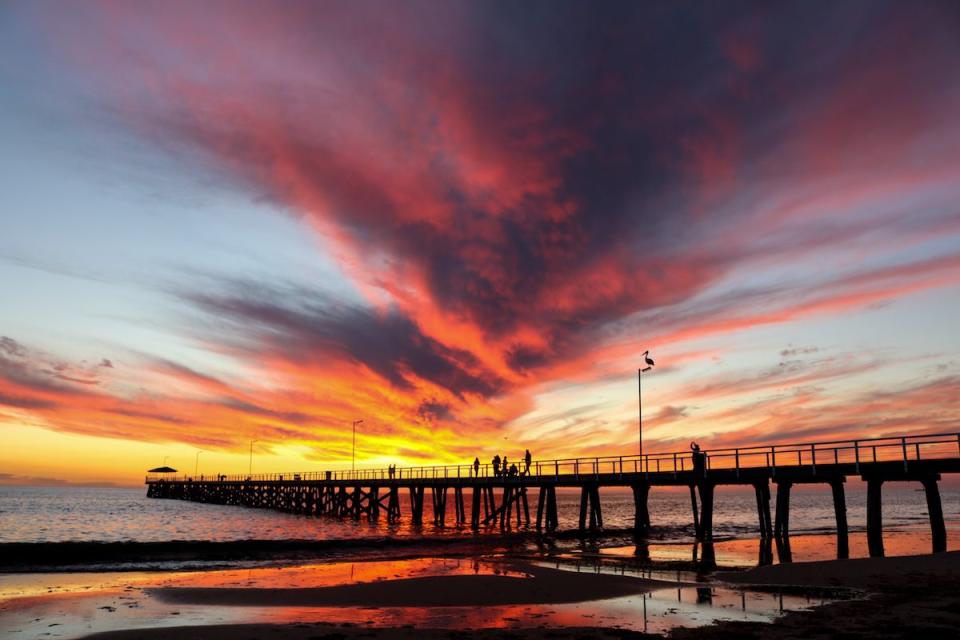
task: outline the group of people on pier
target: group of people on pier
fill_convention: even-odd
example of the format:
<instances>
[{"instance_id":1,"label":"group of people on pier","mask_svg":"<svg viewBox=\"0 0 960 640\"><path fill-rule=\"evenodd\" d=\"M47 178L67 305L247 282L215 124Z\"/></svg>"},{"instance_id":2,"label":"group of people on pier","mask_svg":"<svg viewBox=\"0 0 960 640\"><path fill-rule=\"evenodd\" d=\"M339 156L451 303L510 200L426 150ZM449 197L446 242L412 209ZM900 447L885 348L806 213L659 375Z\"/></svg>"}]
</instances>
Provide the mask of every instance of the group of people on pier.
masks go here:
<instances>
[{"instance_id":1,"label":"group of people on pier","mask_svg":"<svg viewBox=\"0 0 960 640\"><path fill-rule=\"evenodd\" d=\"M528 448L524 456L522 469L518 467L516 463L509 463L507 456L505 455L501 458L500 454L496 454L491 461L492 468L494 477L513 477L526 476L530 475L530 471L532 460L532 455ZM473 461L473 472L475 477L479 477L481 464L478 457Z\"/></svg>"}]
</instances>

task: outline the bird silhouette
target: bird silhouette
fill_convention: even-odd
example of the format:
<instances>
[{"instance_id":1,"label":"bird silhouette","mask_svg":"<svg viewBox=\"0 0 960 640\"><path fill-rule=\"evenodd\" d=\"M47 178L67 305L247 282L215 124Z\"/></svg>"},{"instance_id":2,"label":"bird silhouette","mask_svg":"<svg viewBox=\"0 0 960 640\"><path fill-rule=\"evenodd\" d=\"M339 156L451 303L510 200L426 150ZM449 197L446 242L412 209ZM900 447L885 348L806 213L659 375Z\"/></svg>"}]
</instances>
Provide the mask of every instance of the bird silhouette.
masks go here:
<instances>
[{"instance_id":1,"label":"bird silhouette","mask_svg":"<svg viewBox=\"0 0 960 640\"><path fill-rule=\"evenodd\" d=\"M649 351L645 351L644 353L645 363L649 366L654 366L654 363L655 364L653 359L649 357Z\"/></svg>"}]
</instances>

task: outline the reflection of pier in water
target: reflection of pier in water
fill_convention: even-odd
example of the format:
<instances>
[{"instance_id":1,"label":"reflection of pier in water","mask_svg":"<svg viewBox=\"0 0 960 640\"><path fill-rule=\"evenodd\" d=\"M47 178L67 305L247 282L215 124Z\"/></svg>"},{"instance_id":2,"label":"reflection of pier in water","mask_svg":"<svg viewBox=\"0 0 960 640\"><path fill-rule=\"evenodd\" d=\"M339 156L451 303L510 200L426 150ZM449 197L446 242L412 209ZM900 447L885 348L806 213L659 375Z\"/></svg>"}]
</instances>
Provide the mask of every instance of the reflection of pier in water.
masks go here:
<instances>
[{"instance_id":1,"label":"reflection of pier in water","mask_svg":"<svg viewBox=\"0 0 960 640\"><path fill-rule=\"evenodd\" d=\"M639 537L646 535L652 525L647 501L651 487L689 486L692 517L697 540L704 542L701 563L709 563L712 555L714 492L718 485L750 485L755 489L761 546L759 556L762 565L771 561L773 540L781 561L789 561L790 492L793 485L821 483L831 486L836 520L838 557L848 557L849 549L844 483L848 477L859 477L867 483L867 534L870 556L883 556L882 483L896 481L919 482L924 489L932 534L932 551L946 550L946 532L938 484L942 473L960 473L960 434L954 433L753 447L707 451L534 461L517 475L495 474L490 465L463 465L202 478L147 476L148 497L174 499L271 509L300 514L377 519L382 515L392 523L402 518L401 490L409 497L409 517L414 525L422 525L427 488L431 497L435 525L446 525L447 499L452 495L455 524L475 528L525 526L531 525L528 491L538 489L535 528L550 533L558 528L556 489L574 487L580 489L579 530L584 532L603 528L600 487L631 487L634 499L634 530ZM770 483L776 484L776 505L772 518ZM470 495L469 518L465 496Z\"/></svg>"},{"instance_id":2,"label":"reflection of pier in water","mask_svg":"<svg viewBox=\"0 0 960 640\"><path fill-rule=\"evenodd\" d=\"M606 557L592 556L559 558L550 562L541 562L544 566L598 574L605 573L676 583L675 585L630 597L631 602L624 605L631 618L642 612L642 625L637 625L637 629L644 632L662 633L678 626L709 624L723 620L770 620L788 611L795 611L825 604L830 598L843 597L845 589L819 589L802 592L773 586L760 590L746 586L738 586L720 583L706 583L701 572L711 568L697 563L697 549L712 548L712 543L697 543L692 544L696 572L686 569L668 569L644 563L634 564L625 561L625 556ZM635 558L643 558L645 544L638 541ZM611 606L608 600L606 608Z\"/></svg>"}]
</instances>

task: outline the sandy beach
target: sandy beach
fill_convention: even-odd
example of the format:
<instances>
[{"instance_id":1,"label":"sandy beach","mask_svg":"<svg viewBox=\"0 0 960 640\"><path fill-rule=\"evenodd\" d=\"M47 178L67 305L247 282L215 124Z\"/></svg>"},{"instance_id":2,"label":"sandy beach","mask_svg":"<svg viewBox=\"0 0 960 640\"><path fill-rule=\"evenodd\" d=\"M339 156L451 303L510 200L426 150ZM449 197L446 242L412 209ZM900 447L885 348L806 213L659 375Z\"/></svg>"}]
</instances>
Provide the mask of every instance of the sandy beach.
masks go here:
<instances>
[{"instance_id":1,"label":"sandy beach","mask_svg":"<svg viewBox=\"0 0 960 640\"><path fill-rule=\"evenodd\" d=\"M960 552L933 555L828 561L766 566L740 572L721 572L709 577L710 584L750 585L767 588L811 589L817 593L835 589L847 590L843 598L806 611L788 612L771 623L726 621L699 627L676 627L666 637L681 639L784 638L906 638L926 633L928 637L948 637L960 629ZM490 606L525 603L556 604L581 600L597 601L598 608L604 599L677 586L670 582L600 574L577 573L515 563L511 568L524 572L528 577L477 575L438 576L306 589L220 588L168 588L147 590L155 597L168 604L242 607L325 606L372 608L372 618L380 607ZM433 629L403 625L388 627L349 623L327 623L315 620L272 624L228 624L122 630L93 634L87 638L102 640L177 640L185 638L306 640L324 638L449 638L467 633L474 638L602 638L663 637L623 628L596 626L512 628Z\"/></svg>"}]
</instances>

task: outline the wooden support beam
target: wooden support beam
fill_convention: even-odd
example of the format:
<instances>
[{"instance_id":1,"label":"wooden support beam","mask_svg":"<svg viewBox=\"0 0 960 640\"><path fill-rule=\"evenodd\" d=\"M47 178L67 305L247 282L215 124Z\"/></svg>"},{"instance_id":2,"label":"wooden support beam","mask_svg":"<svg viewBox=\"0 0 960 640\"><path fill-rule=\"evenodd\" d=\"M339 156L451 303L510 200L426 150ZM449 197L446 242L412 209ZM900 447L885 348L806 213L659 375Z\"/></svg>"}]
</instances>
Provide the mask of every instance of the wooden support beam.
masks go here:
<instances>
[{"instance_id":1,"label":"wooden support beam","mask_svg":"<svg viewBox=\"0 0 960 640\"><path fill-rule=\"evenodd\" d=\"M512 487L511 508L510 506L511 521L515 519L518 529L522 524L521 499L522 488L516 485Z\"/></svg>"},{"instance_id":2,"label":"wooden support beam","mask_svg":"<svg viewBox=\"0 0 960 640\"><path fill-rule=\"evenodd\" d=\"M585 485L581 489L581 493L579 517L579 529L582 531L586 529L587 510L589 497L589 490Z\"/></svg>"},{"instance_id":3,"label":"wooden support beam","mask_svg":"<svg viewBox=\"0 0 960 640\"><path fill-rule=\"evenodd\" d=\"M510 527L515 509L519 510L516 504L516 496L518 489L514 485L509 485L503 489L504 491L503 499L505 504L501 514L501 526Z\"/></svg>"},{"instance_id":4,"label":"wooden support beam","mask_svg":"<svg viewBox=\"0 0 960 640\"><path fill-rule=\"evenodd\" d=\"M690 485L689 488L692 509L694 529L695 529L695 536L697 540L701 539L701 529L698 504L695 485Z\"/></svg>"},{"instance_id":5,"label":"wooden support beam","mask_svg":"<svg viewBox=\"0 0 960 640\"><path fill-rule=\"evenodd\" d=\"M424 501L424 486L411 486L409 489L411 505L411 523L417 526L422 525L422 520Z\"/></svg>"},{"instance_id":6,"label":"wooden support beam","mask_svg":"<svg viewBox=\"0 0 960 640\"><path fill-rule=\"evenodd\" d=\"M530 519L529 506L527 496L527 487L523 486L521 489L521 499L523 507L524 519L524 526L528 527L530 523Z\"/></svg>"},{"instance_id":7,"label":"wooden support beam","mask_svg":"<svg viewBox=\"0 0 960 640\"><path fill-rule=\"evenodd\" d=\"M423 515L425 503L425 487L422 486L417 488L417 501L418 507L417 520L417 524L422 524L423 520Z\"/></svg>"},{"instance_id":8,"label":"wooden support beam","mask_svg":"<svg viewBox=\"0 0 960 640\"><path fill-rule=\"evenodd\" d=\"M454 487L454 496L456 516L456 524L460 525L466 522L464 503L463 490L461 486Z\"/></svg>"},{"instance_id":9,"label":"wooden support beam","mask_svg":"<svg viewBox=\"0 0 960 640\"><path fill-rule=\"evenodd\" d=\"M388 487L388 492L382 499L387 499L387 504L386 508L387 512L387 518L388 522L394 522L399 519L400 514L399 510L398 489L394 486Z\"/></svg>"},{"instance_id":10,"label":"wooden support beam","mask_svg":"<svg viewBox=\"0 0 960 640\"><path fill-rule=\"evenodd\" d=\"M472 496L472 501L471 528L478 529L480 521L481 497L482 488L478 485L474 485L471 492Z\"/></svg>"},{"instance_id":11,"label":"wooden support beam","mask_svg":"<svg viewBox=\"0 0 960 640\"><path fill-rule=\"evenodd\" d=\"M782 481L777 483L776 510L774 532L775 536L782 539L787 539L789 536L789 511L790 495L792 483L788 481Z\"/></svg>"},{"instance_id":12,"label":"wooden support beam","mask_svg":"<svg viewBox=\"0 0 960 640\"><path fill-rule=\"evenodd\" d=\"M537 512L536 519L536 527L537 531L541 531L543 528L543 523L544 509L546 497L546 489L542 486L538 492Z\"/></svg>"},{"instance_id":13,"label":"wooden support beam","mask_svg":"<svg viewBox=\"0 0 960 640\"><path fill-rule=\"evenodd\" d=\"M700 539L707 542L712 541L712 530L714 499L714 485L709 482L702 482L699 486L699 491L701 502L700 533L701 533Z\"/></svg>"},{"instance_id":14,"label":"wooden support beam","mask_svg":"<svg viewBox=\"0 0 960 640\"><path fill-rule=\"evenodd\" d=\"M835 516L837 525L837 555L838 559L845 559L849 557L849 539L848 532L847 513L845 501L844 478L841 477L830 481L835 512Z\"/></svg>"},{"instance_id":15,"label":"wooden support beam","mask_svg":"<svg viewBox=\"0 0 960 640\"><path fill-rule=\"evenodd\" d=\"M547 531L554 531L558 525L557 503L556 496L556 488L550 485L547 489L546 510L547 510L546 521L546 525Z\"/></svg>"},{"instance_id":16,"label":"wooden support beam","mask_svg":"<svg viewBox=\"0 0 960 640\"><path fill-rule=\"evenodd\" d=\"M932 537L932 549L933 553L937 553L946 551L946 532L941 500L937 477L930 477L921 481L924 488L931 527Z\"/></svg>"},{"instance_id":17,"label":"wooden support beam","mask_svg":"<svg viewBox=\"0 0 960 640\"><path fill-rule=\"evenodd\" d=\"M772 564L773 558L772 546L773 542L772 537L760 538L759 545L758 566L763 566Z\"/></svg>"},{"instance_id":18,"label":"wooden support beam","mask_svg":"<svg viewBox=\"0 0 960 640\"><path fill-rule=\"evenodd\" d=\"M872 558L884 556L882 532L882 488L883 480L878 478L869 478L867 481L868 485L867 508L867 530L869 554Z\"/></svg>"},{"instance_id":19,"label":"wooden support beam","mask_svg":"<svg viewBox=\"0 0 960 640\"><path fill-rule=\"evenodd\" d=\"M792 562L792 554L789 536L786 537L777 535L774 539L776 546L778 558L780 563L788 563Z\"/></svg>"},{"instance_id":20,"label":"wooden support beam","mask_svg":"<svg viewBox=\"0 0 960 640\"><path fill-rule=\"evenodd\" d=\"M508 485L504 487L500 506L495 507L488 513L484 519L483 524L495 523L499 521L501 529L507 528L510 524L510 519L513 513L513 504L517 497L517 488L512 485ZM495 503L491 497L491 502ZM492 494L492 487L490 491Z\"/></svg>"},{"instance_id":21,"label":"wooden support beam","mask_svg":"<svg viewBox=\"0 0 960 640\"><path fill-rule=\"evenodd\" d=\"M694 549L694 562L700 571L712 571L716 569L716 559L714 546L712 542L707 541L699 544L695 542ZM697 556L698 546L701 550L699 560Z\"/></svg>"},{"instance_id":22,"label":"wooden support beam","mask_svg":"<svg viewBox=\"0 0 960 640\"><path fill-rule=\"evenodd\" d=\"M650 487L649 484L641 483L632 486L635 516L634 519L634 532L645 536L649 532L650 524L648 504L649 491Z\"/></svg>"},{"instance_id":23,"label":"wooden support beam","mask_svg":"<svg viewBox=\"0 0 960 640\"><path fill-rule=\"evenodd\" d=\"M435 515L435 520L441 527L445 526L445 521L447 497L448 488L445 486L439 489L438 503L439 509L439 513ZM438 489L434 489L435 494Z\"/></svg>"},{"instance_id":24,"label":"wooden support beam","mask_svg":"<svg viewBox=\"0 0 960 640\"><path fill-rule=\"evenodd\" d=\"M354 519L360 519L362 503L361 491L361 487L358 485L354 487L351 502L351 509Z\"/></svg>"},{"instance_id":25,"label":"wooden support beam","mask_svg":"<svg viewBox=\"0 0 960 640\"><path fill-rule=\"evenodd\" d=\"M591 488L590 500L591 504L591 528L603 528L603 523L601 504L599 494L599 486L594 484Z\"/></svg>"},{"instance_id":26,"label":"wooden support beam","mask_svg":"<svg viewBox=\"0 0 960 640\"><path fill-rule=\"evenodd\" d=\"M760 533L761 538L771 538L773 535L773 529L770 506L770 493L768 481L765 480L754 485L757 504Z\"/></svg>"}]
</instances>

